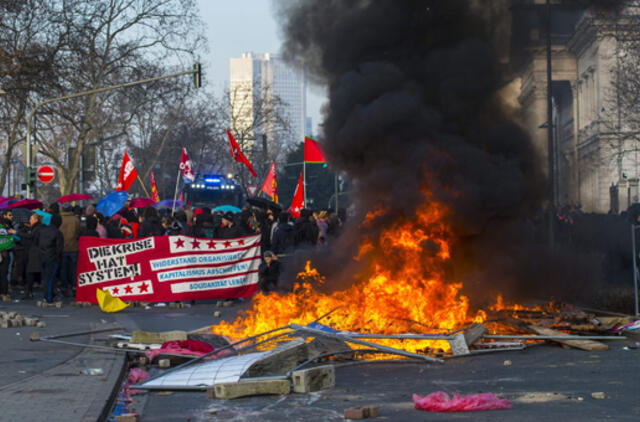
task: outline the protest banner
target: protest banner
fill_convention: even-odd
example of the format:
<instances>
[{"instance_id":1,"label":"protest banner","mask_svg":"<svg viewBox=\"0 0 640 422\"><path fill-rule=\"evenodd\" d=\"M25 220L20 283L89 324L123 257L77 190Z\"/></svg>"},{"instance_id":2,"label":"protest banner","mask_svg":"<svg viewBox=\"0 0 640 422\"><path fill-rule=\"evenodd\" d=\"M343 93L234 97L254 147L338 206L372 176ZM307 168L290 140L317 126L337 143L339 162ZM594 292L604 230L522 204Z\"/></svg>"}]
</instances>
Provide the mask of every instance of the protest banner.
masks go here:
<instances>
[{"instance_id":1,"label":"protest banner","mask_svg":"<svg viewBox=\"0 0 640 422\"><path fill-rule=\"evenodd\" d=\"M232 239L207 239L178 235L174 236L157 236L130 240L80 237L76 297L76 301L96 303L96 287L126 301L155 302L242 298L250 297L257 291L258 269L260 262L260 234Z\"/></svg>"}]
</instances>

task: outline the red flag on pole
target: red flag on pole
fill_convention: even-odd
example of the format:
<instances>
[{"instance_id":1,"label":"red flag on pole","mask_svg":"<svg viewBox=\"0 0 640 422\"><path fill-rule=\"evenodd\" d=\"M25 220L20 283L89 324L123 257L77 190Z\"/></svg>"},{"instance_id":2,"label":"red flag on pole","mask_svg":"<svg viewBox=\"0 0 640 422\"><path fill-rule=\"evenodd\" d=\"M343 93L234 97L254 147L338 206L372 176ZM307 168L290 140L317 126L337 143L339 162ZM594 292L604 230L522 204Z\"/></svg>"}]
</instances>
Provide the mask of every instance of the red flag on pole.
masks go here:
<instances>
[{"instance_id":1,"label":"red flag on pole","mask_svg":"<svg viewBox=\"0 0 640 422\"><path fill-rule=\"evenodd\" d=\"M327 162L321 148L319 142L309 137L305 137L304 156L304 162L311 163L322 163Z\"/></svg>"},{"instance_id":2,"label":"red flag on pole","mask_svg":"<svg viewBox=\"0 0 640 422\"><path fill-rule=\"evenodd\" d=\"M251 164L241 151L236 141L231 133L229 129L226 129L229 139L230 143L231 157L238 162L245 164L255 179L257 176Z\"/></svg>"},{"instance_id":3,"label":"red flag on pole","mask_svg":"<svg viewBox=\"0 0 640 422\"><path fill-rule=\"evenodd\" d=\"M151 184L151 188L152 200L156 202L159 202L160 200L154 175L153 171L150 172Z\"/></svg>"},{"instance_id":4,"label":"red flag on pole","mask_svg":"<svg viewBox=\"0 0 640 422\"><path fill-rule=\"evenodd\" d=\"M180 169L183 175L187 179L192 182L196 179L192 169L192 163L187 154L186 148L183 145L180 165Z\"/></svg>"},{"instance_id":5,"label":"red flag on pole","mask_svg":"<svg viewBox=\"0 0 640 422\"><path fill-rule=\"evenodd\" d=\"M302 172L301 172L298 183L295 190L291 205L288 210L295 218L300 218L300 211L304 206L303 178Z\"/></svg>"},{"instance_id":6,"label":"red flag on pole","mask_svg":"<svg viewBox=\"0 0 640 422\"><path fill-rule=\"evenodd\" d=\"M262 191L269 196L270 196L271 200L277 203L278 201L278 194L276 176L275 160L271 166L268 172L264 182L261 188L261 192Z\"/></svg>"},{"instance_id":7,"label":"red flag on pole","mask_svg":"<svg viewBox=\"0 0 640 422\"><path fill-rule=\"evenodd\" d=\"M136 171L130 158L125 150L120 172L117 186L116 191L120 191L122 190L127 191L134 182L138 176Z\"/></svg>"}]
</instances>

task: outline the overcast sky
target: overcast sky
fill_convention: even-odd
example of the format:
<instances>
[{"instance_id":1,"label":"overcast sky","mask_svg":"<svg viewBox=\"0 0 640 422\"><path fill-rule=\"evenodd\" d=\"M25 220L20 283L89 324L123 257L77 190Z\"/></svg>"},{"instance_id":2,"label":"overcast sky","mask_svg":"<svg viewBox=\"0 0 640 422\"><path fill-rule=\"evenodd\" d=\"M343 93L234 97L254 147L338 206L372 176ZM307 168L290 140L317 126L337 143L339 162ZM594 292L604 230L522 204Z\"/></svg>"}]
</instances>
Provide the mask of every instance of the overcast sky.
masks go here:
<instances>
[{"instance_id":1,"label":"overcast sky","mask_svg":"<svg viewBox=\"0 0 640 422\"><path fill-rule=\"evenodd\" d=\"M202 61L204 70L203 84L210 85L216 94L220 93L228 86L229 76L229 59L233 57L240 57L243 52L266 53L280 53L281 40L277 23L274 18L270 0L198 0L202 18L207 26L206 35L208 39L209 53L203 56ZM313 120L314 134L320 121L320 107L325 100L321 89L316 88L307 90L307 113Z\"/></svg>"}]
</instances>

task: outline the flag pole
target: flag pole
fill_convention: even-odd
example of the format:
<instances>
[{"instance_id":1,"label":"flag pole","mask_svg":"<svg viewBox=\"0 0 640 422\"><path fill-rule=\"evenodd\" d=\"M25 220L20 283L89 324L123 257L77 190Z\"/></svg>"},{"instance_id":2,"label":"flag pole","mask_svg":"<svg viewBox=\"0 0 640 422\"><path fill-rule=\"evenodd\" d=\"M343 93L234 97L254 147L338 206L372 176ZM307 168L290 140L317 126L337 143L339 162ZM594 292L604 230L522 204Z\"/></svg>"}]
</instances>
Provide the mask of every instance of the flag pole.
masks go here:
<instances>
[{"instance_id":1,"label":"flag pole","mask_svg":"<svg viewBox=\"0 0 640 422\"><path fill-rule=\"evenodd\" d=\"M174 215L175 210L175 206L177 198L178 190L179 179L180 177L181 169L179 169L177 175L175 187L174 196L172 207L172 211L171 214Z\"/></svg>"},{"instance_id":2,"label":"flag pole","mask_svg":"<svg viewBox=\"0 0 640 422\"><path fill-rule=\"evenodd\" d=\"M143 189L147 197L151 197L150 196L142 180L138 174L137 177L137 178L142 186Z\"/></svg>"},{"instance_id":3,"label":"flag pole","mask_svg":"<svg viewBox=\"0 0 640 422\"><path fill-rule=\"evenodd\" d=\"M306 202L307 198L306 191L306 161L303 160L303 208L306 208Z\"/></svg>"}]
</instances>

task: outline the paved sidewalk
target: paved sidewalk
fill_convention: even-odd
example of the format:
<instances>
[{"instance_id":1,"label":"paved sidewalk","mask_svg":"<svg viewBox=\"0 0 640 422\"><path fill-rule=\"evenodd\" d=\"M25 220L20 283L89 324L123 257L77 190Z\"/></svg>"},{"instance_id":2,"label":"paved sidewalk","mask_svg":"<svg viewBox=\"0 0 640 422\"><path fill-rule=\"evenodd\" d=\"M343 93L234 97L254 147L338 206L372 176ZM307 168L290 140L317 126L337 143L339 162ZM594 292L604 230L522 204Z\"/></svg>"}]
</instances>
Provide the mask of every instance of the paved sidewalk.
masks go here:
<instances>
[{"instance_id":1,"label":"paved sidewalk","mask_svg":"<svg viewBox=\"0 0 640 422\"><path fill-rule=\"evenodd\" d=\"M0 356L0 397L2 420L49 421L94 421L103 419L110 398L115 389L119 387L119 382L126 359L125 354L76 346L39 341L34 343L28 339L32 332L39 332L41 336L106 328L115 326L113 316L102 313L97 307L85 308L71 307L68 302L60 309L54 307L37 308L34 301L15 301L10 303L0 303L0 311L15 311L24 316L38 317L47 324L47 328L23 327L0 329L0 341L3 346ZM86 335L61 339L69 342L105 344L101 339L112 333L103 333L90 336ZM103 375L85 375L80 372L89 368L102 368Z\"/></svg>"}]
</instances>

